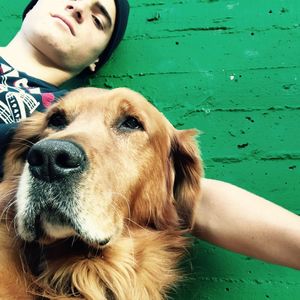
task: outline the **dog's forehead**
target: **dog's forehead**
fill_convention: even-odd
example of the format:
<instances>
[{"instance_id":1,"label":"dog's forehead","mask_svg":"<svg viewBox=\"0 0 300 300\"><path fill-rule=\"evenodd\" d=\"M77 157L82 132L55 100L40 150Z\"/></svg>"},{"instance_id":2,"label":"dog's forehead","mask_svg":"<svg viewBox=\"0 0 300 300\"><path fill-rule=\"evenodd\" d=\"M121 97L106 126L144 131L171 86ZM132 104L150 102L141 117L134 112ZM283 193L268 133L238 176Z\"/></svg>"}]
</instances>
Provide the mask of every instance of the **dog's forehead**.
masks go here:
<instances>
[{"instance_id":1,"label":"dog's forehead","mask_svg":"<svg viewBox=\"0 0 300 300\"><path fill-rule=\"evenodd\" d=\"M133 112L138 115L142 116L162 126L164 123L166 127L173 127L160 111L159 111L148 101L140 94L127 88L118 88L110 90L88 87L90 88L81 88L73 91L66 95L60 105L61 106L69 111L76 113L84 113L82 112L92 113L110 111L110 112L123 110L125 112Z\"/></svg>"},{"instance_id":2,"label":"dog's forehead","mask_svg":"<svg viewBox=\"0 0 300 300\"><path fill-rule=\"evenodd\" d=\"M111 90L108 90L97 88L88 87L90 88L83 88L77 89L69 93L65 96L64 101L68 103L68 105L75 106L88 107L91 105L99 108L100 109L107 108L107 107L111 109L120 105L125 101L135 107L145 110L143 111L150 110L153 112L156 110L153 105L148 102L143 96L129 89L125 88L119 88Z\"/></svg>"},{"instance_id":3,"label":"dog's forehead","mask_svg":"<svg viewBox=\"0 0 300 300\"><path fill-rule=\"evenodd\" d=\"M79 110L83 111L88 109L95 105L99 107L104 104L104 100L107 97L103 97L103 94L109 94L109 91L104 89L93 88L89 87L90 88L82 88L76 89L70 92L61 99L62 100L58 104L59 107L66 109L70 112Z\"/></svg>"}]
</instances>

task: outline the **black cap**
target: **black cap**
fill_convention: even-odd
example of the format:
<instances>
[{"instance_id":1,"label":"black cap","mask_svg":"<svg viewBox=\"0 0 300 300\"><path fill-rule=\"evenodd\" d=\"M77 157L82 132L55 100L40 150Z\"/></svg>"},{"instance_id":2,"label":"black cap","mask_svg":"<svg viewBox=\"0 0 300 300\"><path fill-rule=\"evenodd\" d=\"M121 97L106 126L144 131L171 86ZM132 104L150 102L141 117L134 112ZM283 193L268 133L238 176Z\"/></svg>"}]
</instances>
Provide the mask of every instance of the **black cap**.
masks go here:
<instances>
[{"instance_id":1,"label":"black cap","mask_svg":"<svg viewBox=\"0 0 300 300\"><path fill-rule=\"evenodd\" d=\"M106 47L103 52L99 56L99 61L96 65L97 69L105 64L111 56L113 52L117 47L121 41L124 36L126 29L128 21L129 11L130 8L127 0L114 0L116 7L116 18L114 28L110 39ZM31 0L23 11L22 17L23 21L28 12L34 7L38 0Z\"/></svg>"}]
</instances>

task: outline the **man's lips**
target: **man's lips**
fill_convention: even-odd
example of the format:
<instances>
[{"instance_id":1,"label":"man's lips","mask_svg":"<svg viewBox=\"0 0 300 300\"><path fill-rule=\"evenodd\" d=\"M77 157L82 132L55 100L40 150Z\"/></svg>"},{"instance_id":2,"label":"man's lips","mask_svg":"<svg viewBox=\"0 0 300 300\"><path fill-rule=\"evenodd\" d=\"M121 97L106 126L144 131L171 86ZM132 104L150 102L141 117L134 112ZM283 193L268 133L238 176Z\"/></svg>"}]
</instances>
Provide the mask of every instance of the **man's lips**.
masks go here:
<instances>
[{"instance_id":1,"label":"man's lips","mask_svg":"<svg viewBox=\"0 0 300 300\"><path fill-rule=\"evenodd\" d=\"M62 16L53 14L52 16L51 14L52 17L60 19L61 21L67 25L72 35L75 36L75 32L73 26L69 20Z\"/></svg>"}]
</instances>

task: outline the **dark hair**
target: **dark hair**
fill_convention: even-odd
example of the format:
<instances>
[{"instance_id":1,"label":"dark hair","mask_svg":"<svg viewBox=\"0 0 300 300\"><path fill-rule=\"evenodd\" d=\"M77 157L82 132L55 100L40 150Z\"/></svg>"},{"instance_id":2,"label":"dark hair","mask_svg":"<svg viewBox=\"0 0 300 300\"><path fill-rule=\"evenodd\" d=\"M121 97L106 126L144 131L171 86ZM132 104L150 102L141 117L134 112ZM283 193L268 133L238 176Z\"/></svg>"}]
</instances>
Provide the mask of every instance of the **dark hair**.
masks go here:
<instances>
[{"instance_id":1,"label":"dark hair","mask_svg":"<svg viewBox=\"0 0 300 300\"><path fill-rule=\"evenodd\" d=\"M103 51L99 56L99 61L96 65L96 69L97 69L104 65L108 60L121 41L124 36L126 29L128 21L129 11L129 5L127 0L114 0L116 7L116 18L112 35L106 47ZM38 0L31 0L23 11L22 18L24 20L28 12L34 7Z\"/></svg>"}]
</instances>

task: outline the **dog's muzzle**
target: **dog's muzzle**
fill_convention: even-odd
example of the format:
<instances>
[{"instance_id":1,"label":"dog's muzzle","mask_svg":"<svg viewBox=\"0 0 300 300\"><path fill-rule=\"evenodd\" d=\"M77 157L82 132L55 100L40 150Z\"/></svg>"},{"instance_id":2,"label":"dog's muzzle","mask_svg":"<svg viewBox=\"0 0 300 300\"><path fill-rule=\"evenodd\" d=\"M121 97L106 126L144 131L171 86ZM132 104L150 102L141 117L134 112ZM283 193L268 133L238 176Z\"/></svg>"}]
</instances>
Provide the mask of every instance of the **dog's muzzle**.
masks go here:
<instances>
[{"instance_id":1,"label":"dog's muzzle","mask_svg":"<svg viewBox=\"0 0 300 300\"><path fill-rule=\"evenodd\" d=\"M88 172L89 161L87 155L81 146L70 140L46 139L35 143L29 151L27 157L27 161L20 181L20 185L17 196L17 210L18 230L21 237L25 240L30 242L35 241L44 241L50 238L50 240L63 239L74 236L78 237L83 241L94 248L105 246L110 242L111 238L115 233L114 228L109 227L111 220L100 222L97 217L97 212L93 211L93 203L89 204L85 197L83 205L80 194L81 189L85 187L85 182ZM91 220L95 220L93 224Z\"/></svg>"}]
</instances>

